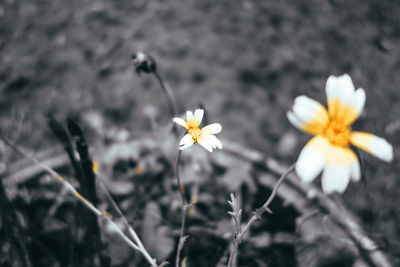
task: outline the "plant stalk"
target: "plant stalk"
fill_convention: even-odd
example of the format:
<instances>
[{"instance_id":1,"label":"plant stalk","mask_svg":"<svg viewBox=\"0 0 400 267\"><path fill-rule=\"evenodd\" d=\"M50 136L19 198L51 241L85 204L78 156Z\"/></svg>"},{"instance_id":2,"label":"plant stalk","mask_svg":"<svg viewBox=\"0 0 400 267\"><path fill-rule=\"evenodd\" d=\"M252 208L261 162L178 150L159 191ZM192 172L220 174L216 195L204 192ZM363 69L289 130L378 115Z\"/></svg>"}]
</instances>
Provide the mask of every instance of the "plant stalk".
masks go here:
<instances>
[{"instance_id":1,"label":"plant stalk","mask_svg":"<svg viewBox=\"0 0 400 267\"><path fill-rule=\"evenodd\" d=\"M234 264L234 260L238 252L238 248L245 235L250 227L256 220L260 219L263 213L267 212L272 213L272 212L269 208L269 206L275 197L280 186L286 177L292 172L295 167L295 162L279 179L275 185L271 194L265 203L258 209L256 211L246 224L243 229L233 237L233 247L231 251L227 267L235 267Z\"/></svg>"}]
</instances>

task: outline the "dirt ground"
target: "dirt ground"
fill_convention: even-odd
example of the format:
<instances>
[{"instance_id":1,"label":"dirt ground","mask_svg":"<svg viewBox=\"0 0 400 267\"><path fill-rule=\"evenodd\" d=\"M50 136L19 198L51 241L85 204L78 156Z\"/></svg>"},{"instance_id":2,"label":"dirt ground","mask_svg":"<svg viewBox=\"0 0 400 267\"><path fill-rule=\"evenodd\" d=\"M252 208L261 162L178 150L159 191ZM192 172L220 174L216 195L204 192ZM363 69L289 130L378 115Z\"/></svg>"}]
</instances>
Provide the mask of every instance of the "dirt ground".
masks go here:
<instances>
[{"instance_id":1,"label":"dirt ground","mask_svg":"<svg viewBox=\"0 0 400 267\"><path fill-rule=\"evenodd\" d=\"M169 124L171 118L166 115L167 103L160 93L156 80L145 74L139 76L132 70L131 55L139 51L149 52L155 58L159 72L169 83L175 92L181 112L205 105L209 122L220 122L223 126L221 137L236 141L289 164L295 160L309 136L296 130L286 119L286 112L290 109L295 97L304 94L325 103L325 83L328 76L349 73L356 87L364 88L367 95L365 110L352 129L370 132L385 138L395 147L395 159L390 165L364 153L363 182L351 185L343 196L347 205L360 217L367 232L390 257L394 263L400 264L400 181L399 177L400 113L400 74L400 3L396 1L346 1L342 0L320 1L227 1L172 1L118 0L112 1L62 0L2 0L0 4L0 123L2 133L14 142L33 153L59 145L49 129L44 114L52 114L62 122L69 116L81 122L85 129L85 119L96 113L103 119L106 128L126 129L131 137L145 135L151 128L148 117L153 117L160 124ZM89 143L96 144L96 134L92 133L88 139ZM290 148L285 147L285 140L292 140Z\"/></svg>"}]
</instances>

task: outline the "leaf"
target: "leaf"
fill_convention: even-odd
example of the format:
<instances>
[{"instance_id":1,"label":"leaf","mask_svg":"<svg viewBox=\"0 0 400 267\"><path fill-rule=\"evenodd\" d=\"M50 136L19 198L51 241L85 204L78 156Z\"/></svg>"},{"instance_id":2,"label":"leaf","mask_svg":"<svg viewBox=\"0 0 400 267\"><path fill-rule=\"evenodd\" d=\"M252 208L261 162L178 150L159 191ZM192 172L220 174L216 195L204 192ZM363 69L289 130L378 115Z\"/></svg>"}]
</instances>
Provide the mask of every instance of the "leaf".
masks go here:
<instances>
[{"instance_id":1,"label":"leaf","mask_svg":"<svg viewBox=\"0 0 400 267\"><path fill-rule=\"evenodd\" d=\"M82 130L79 125L75 121L70 118L68 118L67 121L68 126L68 130L72 136L78 137L82 138L83 134Z\"/></svg>"},{"instance_id":2,"label":"leaf","mask_svg":"<svg viewBox=\"0 0 400 267\"><path fill-rule=\"evenodd\" d=\"M68 133L62 125L54 118L52 114L47 114L48 124L51 129L56 136L64 146L69 146L70 144L70 139Z\"/></svg>"}]
</instances>

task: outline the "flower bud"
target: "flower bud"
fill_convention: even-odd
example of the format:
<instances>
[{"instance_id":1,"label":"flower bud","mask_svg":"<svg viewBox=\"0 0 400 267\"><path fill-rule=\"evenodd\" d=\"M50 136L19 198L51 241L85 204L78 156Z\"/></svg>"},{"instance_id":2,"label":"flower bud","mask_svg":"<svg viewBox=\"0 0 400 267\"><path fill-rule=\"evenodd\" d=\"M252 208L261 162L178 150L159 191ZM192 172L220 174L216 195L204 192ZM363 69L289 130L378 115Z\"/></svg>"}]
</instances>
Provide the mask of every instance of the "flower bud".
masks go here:
<instances>
[{"instance_id":1,"label":"flower bud","mask_svg":"<svg viewBox=\"0 0 400 267\"><path fill-rule=\"evenodd\" d=\"M156 63L154 59L149 55L142 52L138 52L137 54L133 55L132 56L133 64L135 68L135 71L140 75L141 72L148 73L154 72L156 69Z\"/></svg>"}]
</instances>

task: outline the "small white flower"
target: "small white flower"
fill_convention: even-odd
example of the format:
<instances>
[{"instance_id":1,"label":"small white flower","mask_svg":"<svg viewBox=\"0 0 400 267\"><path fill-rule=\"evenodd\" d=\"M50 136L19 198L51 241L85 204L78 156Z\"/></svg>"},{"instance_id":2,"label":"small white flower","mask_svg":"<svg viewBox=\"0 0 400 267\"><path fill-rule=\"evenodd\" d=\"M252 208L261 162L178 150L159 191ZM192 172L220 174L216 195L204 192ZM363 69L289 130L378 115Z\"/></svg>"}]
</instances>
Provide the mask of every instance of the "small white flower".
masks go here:
<instances>
[{"instance_id":1,"label":"small white flower","mask_svg":"<svg viewBox=\"0 0 400 267\"><path fill-rule=\"evenodd\" d=\"M322 188L324 192L329 193L335 192L343 193L346 189L350 180L359 181L361 176L360 168L357 156L350 148L350 144L358 147L387 162L393 161L393 148L386 140L369 133L363 132L352 132L350 126L358 117L362 111L365 103L366 97L364 90L361 88L355 90L353 83L349 75L346 74L339 77L331 76L327 79L326 90L328 106L328 111L318 102L305 96L300 96L296 98L292 110L287 113L289 121L296 127L310 134L315 135L306 145L301 152L296 165L296 173L303 182L312 182L323 170L322 181Z\"/></svg>"},{"instance_id":2,"label":"small white flower","mask_svg":"<svg viewBox=\"0 0 400 267\"><path fill-rule=\"evenodd\" d=\"M218 123L214 123L206 126L201 129L199 129L204 113L204 109L196 109L193 115L192 111L187 111L187 119L186 121L180 118L174 118L173 121L186 129L188 133L181 139L179 149L183 150L191 146L196 142L197 142L206 149L211 152L216 148L222 149L222 144L218 138L214 135L221 132L222 126Z\"/></svg>"}]
</instances>

